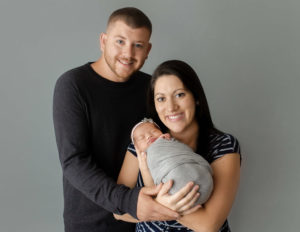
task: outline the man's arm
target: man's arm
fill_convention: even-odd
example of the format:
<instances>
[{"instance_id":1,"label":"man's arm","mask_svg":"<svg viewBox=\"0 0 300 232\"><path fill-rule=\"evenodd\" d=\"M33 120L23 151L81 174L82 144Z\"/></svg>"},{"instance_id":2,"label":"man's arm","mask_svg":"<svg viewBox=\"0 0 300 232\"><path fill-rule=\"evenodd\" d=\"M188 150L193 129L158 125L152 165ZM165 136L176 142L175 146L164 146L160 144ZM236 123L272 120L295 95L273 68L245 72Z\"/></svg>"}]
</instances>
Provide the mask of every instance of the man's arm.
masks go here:
<instances>
[{"instance_id":1,"label":"man's arm","mask_svg":"<svg viewBox=\"0 0 300 232\"><path fill-rule=\"evenodd\" d=\"M87 115L87 106L78 89L72 74L68 73L60 77L55 86L53 104L53 117L56 139L59 155L64 177L70 182L70 184L83 193L86 197L107 210L114 213L121 214L128 213L134 217L144 221L157 220L172 220L178 218L179 214L157 203L153 198L158 194L160 187L144 188L141 189L136 187L131 189L124 185L118 184L110 177L94 162L90 152L90 142L89 123Z\"/></svg>"},{"instance_id":2,"label":"man's arm","mask_svg":"<svg viewBox=\"0 0 300 232\"><path fill-rule=\"evenodd\" d=\"M117 185L114 180L110 177L94 162L90 153L89 125L86 110L86 106L72 77L65 74L57 81L54 92L53 111L53 116L55 132L59 155L64 177L77 189L81 192L88 198L105 209L111 212L120 213L128 212L136 217L137 200L140 188L131 189L122 185Z\"/></svg>"}]
</instances>

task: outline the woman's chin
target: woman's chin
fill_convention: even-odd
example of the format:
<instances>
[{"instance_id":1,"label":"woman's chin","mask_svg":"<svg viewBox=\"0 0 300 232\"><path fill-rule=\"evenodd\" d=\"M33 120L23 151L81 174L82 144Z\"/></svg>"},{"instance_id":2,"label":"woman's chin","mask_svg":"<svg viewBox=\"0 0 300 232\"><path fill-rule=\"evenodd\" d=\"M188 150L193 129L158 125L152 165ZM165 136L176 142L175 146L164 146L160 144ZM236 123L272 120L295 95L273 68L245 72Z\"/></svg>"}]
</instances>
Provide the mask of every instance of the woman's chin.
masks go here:
<instances>
[{"instance_id":1,"label":"woman's chin","mask_svg":"<svg viewBox=\"0 0 300 232\"><path fill-rule=\"evenodd\" d=\"M185 129L183 127L179 126L171 126L167 128L169 129L171 133L176 133L176 134L180 133Z\"/></svg>"}]
</instances>

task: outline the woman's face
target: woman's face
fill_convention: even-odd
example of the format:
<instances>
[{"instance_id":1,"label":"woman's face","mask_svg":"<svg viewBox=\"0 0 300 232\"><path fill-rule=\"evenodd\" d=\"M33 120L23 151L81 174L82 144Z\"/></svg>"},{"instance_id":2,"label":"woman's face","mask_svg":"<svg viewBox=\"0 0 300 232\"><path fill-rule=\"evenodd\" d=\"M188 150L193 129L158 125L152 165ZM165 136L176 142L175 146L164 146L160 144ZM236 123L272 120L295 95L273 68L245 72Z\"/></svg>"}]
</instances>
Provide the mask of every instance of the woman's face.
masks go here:
<instances>
[{"instance_id":1,"label":"woman's face","mask_svg":"<svg viewBox=\"0 0 300 232\"><path fill-rule=\"evenodd\" d=\"M166 127L170 130L171 134L186 132L188 130L192 127L197 126L197 122L195 118L195 100L191 92L187 89L185 87L182 82L177 76L173 75L161 75L156 81L154 88L154 97L155 107L159 117Z\"/></svg>"}]
</instances>

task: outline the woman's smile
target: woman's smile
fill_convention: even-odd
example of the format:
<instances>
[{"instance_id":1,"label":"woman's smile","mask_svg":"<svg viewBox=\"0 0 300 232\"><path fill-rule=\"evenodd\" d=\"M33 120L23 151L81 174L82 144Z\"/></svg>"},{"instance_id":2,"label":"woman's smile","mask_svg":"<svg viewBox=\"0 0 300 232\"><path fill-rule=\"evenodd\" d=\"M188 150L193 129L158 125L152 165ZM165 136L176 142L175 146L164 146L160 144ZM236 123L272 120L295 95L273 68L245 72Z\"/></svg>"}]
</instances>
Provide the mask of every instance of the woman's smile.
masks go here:
<instances>
[{"instance_id":1,"label":"woman's smile","mask_svg":"<svg viewBox=\"0 0 300 232\"><path fill-rule=\"evenodd\" d=\"M171 121L172 122L176 122L183 119L184 117L184 113L179 113L175 114L169 115L166 116L167 120Z\"/></svg>"},{"instance_id":2,"label":"woman's smile","mask_svg":"<svg viewBox=\"0 0 300 232\"><path fill-rule=\"evenodd\" d=\"M154 98L156 110L161 121L167 126L171 133L180 133L185 132L192 125L197 124L195 118L195 101L193 96L191 92L187 90L181 81L177 76L173 75L161 75L157 80L155 84L154 93Z\"/></svg>"}]
</instances>

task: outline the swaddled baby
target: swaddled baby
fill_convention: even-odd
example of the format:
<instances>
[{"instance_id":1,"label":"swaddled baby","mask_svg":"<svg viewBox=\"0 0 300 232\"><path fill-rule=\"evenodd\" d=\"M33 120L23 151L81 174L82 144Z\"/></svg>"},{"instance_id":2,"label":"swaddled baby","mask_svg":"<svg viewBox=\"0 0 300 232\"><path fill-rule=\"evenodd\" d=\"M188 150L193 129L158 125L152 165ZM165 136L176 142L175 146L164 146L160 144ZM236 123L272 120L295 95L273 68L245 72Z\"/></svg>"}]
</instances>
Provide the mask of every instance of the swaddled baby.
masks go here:
<instances>
[{"instance_id":1,"label":"swaddled baby","mask_svg":"<svg viewBox=\"0 0 300 232\"><path fill-rule=\"evenodd\" d=\"M202 204L207 201L212 191L213 187L212 170L208 162L200 155L196 153L188 146L170 137L170 134L163 134L157 125L150 119L144 119L143 121L135 125L131 133L132 142L138 151L143 152L147 152L147 164L154 182L156 185L162 182L164 183L169 180L173 180L173 185L169 193L174 194L183 187L190 181L192 181L197 185L199 185L199 190L200 196L198 200L195 204Z\"/></svg>"}]
</instances>

